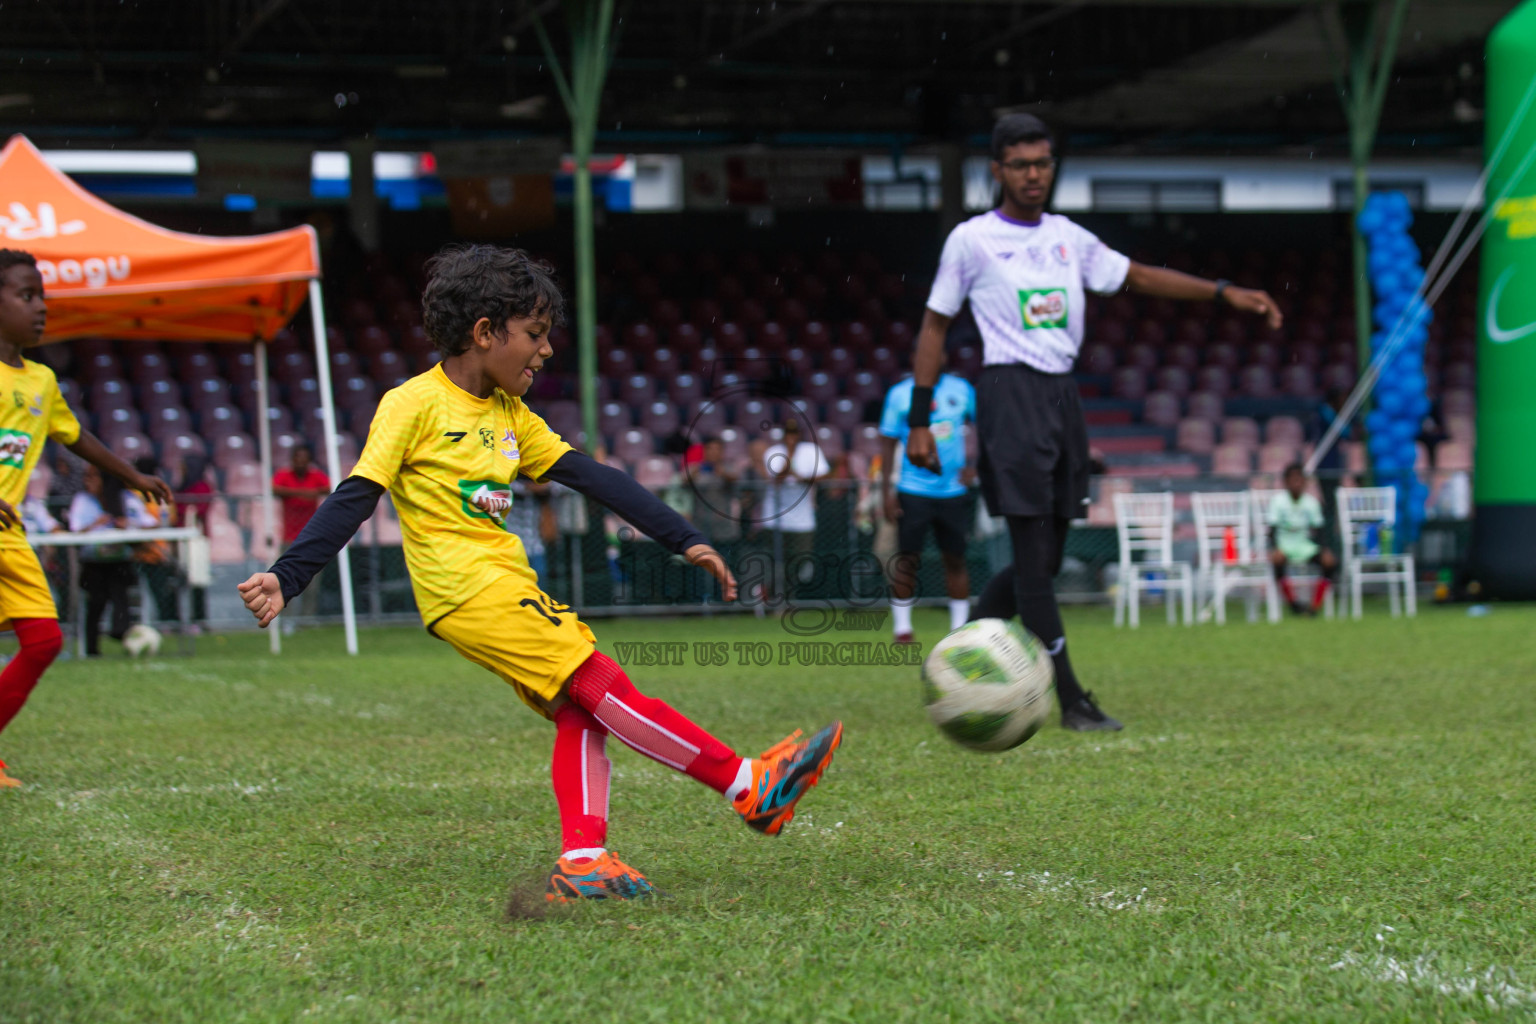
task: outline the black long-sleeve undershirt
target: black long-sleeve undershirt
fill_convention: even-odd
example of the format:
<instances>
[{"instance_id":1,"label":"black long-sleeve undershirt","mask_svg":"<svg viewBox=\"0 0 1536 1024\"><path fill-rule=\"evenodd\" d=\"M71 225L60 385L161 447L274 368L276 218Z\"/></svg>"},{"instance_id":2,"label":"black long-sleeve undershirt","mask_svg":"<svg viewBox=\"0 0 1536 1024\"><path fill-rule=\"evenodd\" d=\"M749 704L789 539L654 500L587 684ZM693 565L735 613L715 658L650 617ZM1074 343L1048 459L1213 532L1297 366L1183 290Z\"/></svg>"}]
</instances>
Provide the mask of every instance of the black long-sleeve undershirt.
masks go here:
<instances>
[{"instance_id":1,"label":"black long-sleeve undershirt","mask_svg":"<svg viewBox=\"0 0 1536 1024\"><path fill-rule=\"evenodd\" d=\"M703 535L689 522L623 472L596 462L582 453L571 451L562 456L541 479L561 483L603 504L675 554L707 541ZM385 488L365 477L350 476L324 501L299 536L270 570L280 581L285 604L296 598L357 532L374 511Z\"/></svg>"}]
</instances>

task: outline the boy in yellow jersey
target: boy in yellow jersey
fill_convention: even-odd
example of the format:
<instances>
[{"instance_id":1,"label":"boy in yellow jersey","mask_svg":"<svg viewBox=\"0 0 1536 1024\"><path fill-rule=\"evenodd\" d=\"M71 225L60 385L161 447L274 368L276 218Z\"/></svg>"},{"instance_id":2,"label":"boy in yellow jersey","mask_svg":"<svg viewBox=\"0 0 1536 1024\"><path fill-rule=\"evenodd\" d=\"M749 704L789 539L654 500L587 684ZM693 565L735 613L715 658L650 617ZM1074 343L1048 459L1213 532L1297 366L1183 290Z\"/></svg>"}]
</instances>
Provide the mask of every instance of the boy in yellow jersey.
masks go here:
<instances>
[{"instance_id":1,"label":"boy in yellow jersey","mask_svg":"<svg viewBox=\"0 0 1536 1024\"><path fill-rule=\"evenodd\" d=\"M669 705L639 692L619 665L595 649L593 632L568 608L541 591L520 539L503 527L514 475L562 483L603 503L653 538L717 577L726 601L736 596L736 582L723 560L695 528L628 476L573 450L521 401L536 373L553 354L547 334L562 319L563 301L547 266L516 250L481 245L448 248L428 262L423 322L443 361L383 396L359 462L270 571L255 574L238 588L248 609L265 628L353 535L388 489L400 518L406 559L421 616L431 633L511 685L522 700L556 725L551 774L562 824L563 850L546 888L549 900L643 898L656 893L647 879L606 850L609 763L604 752L608 735L722 793L750 827L775 836L792 817L796 803L819 779L841 740L841 723L834 723L802 743L797 732L758 758L743 758Z\"/></svg>"},{"instance_id":2,"label":"boy in yellow jersey","mask_svg":"<svg viewBox=\"0 0 1536 1024\"><path fill-rule=\"evenodd\" d=\"M51 368L23 358L22 351L40 339L46 325L44 286L34 258L27 252L0 248L0 630L13 629L21 648L0 673L0 733L19 712L36 683L63 647L52 594L37 557L28 542L16 509L24 499L29 476L41 457L47 440L54 439L102 470L152 498L170 502L171 492L163 480L141 473L108 450L92 433L83 430L61 395ZM0 789L20 786L0 760Z\"/></svg>"}]
</instances>

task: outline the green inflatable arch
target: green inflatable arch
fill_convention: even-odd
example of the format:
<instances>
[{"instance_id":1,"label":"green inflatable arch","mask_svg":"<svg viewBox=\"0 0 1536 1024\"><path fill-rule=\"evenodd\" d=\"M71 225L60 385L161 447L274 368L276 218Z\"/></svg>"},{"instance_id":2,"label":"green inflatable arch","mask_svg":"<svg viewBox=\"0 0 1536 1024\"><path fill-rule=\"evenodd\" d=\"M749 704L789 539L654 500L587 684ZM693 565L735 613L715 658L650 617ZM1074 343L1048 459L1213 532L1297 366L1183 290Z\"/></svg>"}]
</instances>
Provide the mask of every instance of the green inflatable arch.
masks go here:
<instances>
[{"instance_id":1,"label":"green inflatable arch","mask_svg":"<svg viewBox=\"0 0 1536 1024\"><path fill-rule=\"evenodd\" d=\"M1490 596L1536 600L1536 161L1512 184L1510 177L1536 142L1536 104L1525 103L1536 69L1536 0L1528 0L1495 27L1487 43L1486 148L1490 159L1507 131L1512 133L1498 166L1491 168L1485 194L1490 203L1507 190L1507 198L1497 203L1482 242L1478 338L1475 515L1470 573Z\"/></svg>"}]
</instances>

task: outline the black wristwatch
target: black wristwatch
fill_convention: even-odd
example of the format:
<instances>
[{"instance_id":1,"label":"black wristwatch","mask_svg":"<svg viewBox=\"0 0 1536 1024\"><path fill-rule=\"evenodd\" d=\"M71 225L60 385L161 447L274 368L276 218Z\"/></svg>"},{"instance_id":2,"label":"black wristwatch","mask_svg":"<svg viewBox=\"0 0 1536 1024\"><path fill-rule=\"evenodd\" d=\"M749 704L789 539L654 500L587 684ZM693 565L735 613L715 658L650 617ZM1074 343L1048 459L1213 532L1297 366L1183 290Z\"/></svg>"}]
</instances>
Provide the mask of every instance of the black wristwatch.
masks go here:
<instances>
[{"instance_id":1,"label":"black wristwatch","mask_svg":"<svg viewBox=\"0 0 1536 1024\"><path fill-rule=\"evenodd\" d=\"M1231 286L1231 281L1224 279L1217 279L1215 283L1215 291L1213 297L1213 301L1220 303L1223 299L1225 291Z\"/></svg>"}]
</instances>

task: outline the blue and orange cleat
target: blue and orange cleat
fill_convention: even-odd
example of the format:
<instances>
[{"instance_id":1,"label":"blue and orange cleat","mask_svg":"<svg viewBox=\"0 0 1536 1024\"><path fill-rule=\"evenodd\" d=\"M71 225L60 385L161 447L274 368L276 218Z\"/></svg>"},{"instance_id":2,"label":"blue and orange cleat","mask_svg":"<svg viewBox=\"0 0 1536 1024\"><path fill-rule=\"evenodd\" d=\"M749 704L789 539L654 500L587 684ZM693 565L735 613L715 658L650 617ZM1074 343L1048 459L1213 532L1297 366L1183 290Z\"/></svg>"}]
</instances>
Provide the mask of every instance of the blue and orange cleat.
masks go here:
<instances>
[{"instance_id":1,"label":"blue and orange cleat","mask_svg":"<svg viewBox=\"0 0 1536 1024\"><path fill-rule=\"evenodd\" d=\"M653 898L664 895L636 870L620 861L614 854L606 851L597 858L574 863L563 857L559 859L546 888L546 901L564 903L579 900L629 900Z\"/></svg>"},{"instance_id":2,"label":"blue and orange cleat","mask_svg":"<svg viewBox=\"0 0 1536 1024\"><path fill-rule=\"evenodd\" d=\"M802 743L799 729L751 762L752 780L751 787L733 801L734 808L751 828L769 835L777 835L792 818L798 800L818 782L841 742L843 730L841 722L834 722Z\"/></svg>"},{"instance_id":3,"label":"blue and orange cleat","mask_svg":"<svg viewBox=\"0 0 1536 1024\"><path fill-rule=\"evenodd\" d=\"M0 760L0 788L17 788L22 785L21 781L7 774L5 761Z\"/></svg>"}]
</instances>

